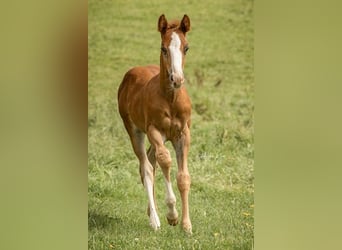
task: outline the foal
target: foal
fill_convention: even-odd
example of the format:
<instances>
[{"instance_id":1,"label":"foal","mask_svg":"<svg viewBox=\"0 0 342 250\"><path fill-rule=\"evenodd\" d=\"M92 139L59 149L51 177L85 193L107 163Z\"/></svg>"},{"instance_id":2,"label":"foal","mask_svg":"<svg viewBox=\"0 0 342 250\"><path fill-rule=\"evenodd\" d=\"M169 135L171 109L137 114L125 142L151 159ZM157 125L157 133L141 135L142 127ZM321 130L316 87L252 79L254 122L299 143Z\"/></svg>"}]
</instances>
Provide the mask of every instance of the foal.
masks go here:
<instances>
[{"instance_id":1,"label":"foal","mask_svg":"<svg viewBox=\"0 0 342 250\"><path fill-rule=\"evenodd\" d=\"M156 163L161 167L164 177L166 189L166 204L168 208L167 218L169 225L176 225L178 221L178 214L175 207L176 199L170 179L171 159L170 154L164 144L167 141L171 141L176 153L178 167L177 180L177 185L180 192L182 204L182 228L189 233L193 232L189 215L188 196L190 188L190 178L187 163L187 159L190 143L190 129L191 101L183 84L185 80L183 72L185 55L189 48L186 38L186 34L190 29L190 18L185 14L181 21L168 22L163 14L158 19L158 30L161 34L160 66L154 65L133 68L126 73L118 91L118 100L119 112L130 138L135 154L139 160L141 180L146 189L148 197L148 213L151 227L156 230L160 228L160 222L156 208L154 189L154 182ZM151 145L146 153L144 143L145 133Z\"/></svg>"}]
</instances>

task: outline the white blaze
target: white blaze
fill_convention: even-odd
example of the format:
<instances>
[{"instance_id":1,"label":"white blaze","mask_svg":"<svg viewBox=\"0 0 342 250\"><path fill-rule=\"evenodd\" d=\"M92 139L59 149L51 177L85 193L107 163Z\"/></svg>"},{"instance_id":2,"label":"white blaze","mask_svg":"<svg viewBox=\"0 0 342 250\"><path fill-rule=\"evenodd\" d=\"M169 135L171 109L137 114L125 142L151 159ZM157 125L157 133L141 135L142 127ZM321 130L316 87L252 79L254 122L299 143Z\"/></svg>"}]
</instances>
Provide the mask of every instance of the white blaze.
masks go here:
<instances>
[{"instance_id":1,"label":"white blaze","mask_svg":"<svg viewBox=\"0 0 342 250\"><path fill-rule=\"evenodd\" d=\"M181 41L177 33L175 32L173 32L171 36L171 41L169 47L170 54L171 58L171 66L172 72L169 73L172 73L174 76L176 81L179 80L179 81L183 81L182 61L181 45Z\"/></svg>"}]
</instances>

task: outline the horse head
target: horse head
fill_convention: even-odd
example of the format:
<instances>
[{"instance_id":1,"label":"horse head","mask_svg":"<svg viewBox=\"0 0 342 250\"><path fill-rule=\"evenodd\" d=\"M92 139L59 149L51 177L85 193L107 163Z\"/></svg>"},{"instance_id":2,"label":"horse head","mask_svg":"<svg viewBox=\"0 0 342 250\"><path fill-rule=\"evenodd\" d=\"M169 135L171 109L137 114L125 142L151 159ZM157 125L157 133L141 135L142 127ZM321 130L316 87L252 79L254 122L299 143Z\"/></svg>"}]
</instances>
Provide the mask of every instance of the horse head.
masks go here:
<instances>
[{"instance_id":1,"label":"horse head","mask_svg":"<svg viewBox=\"0 0 342 250\"><path fill-rule=\"evenodd\" d=\"M163 67L166 72L166 75L172 88L179 88L184 82L184 75L183 71L185 59L185 56L189 48L188 43L186 39L186 34L190 29L190 20L188 16L184 15L181 21L173 21L169 23L168 22L164 14L159 17L158 24L158 30L161 34L161 53L160 57L161 61L161 72Z\"/></svg>"}]
</instances>

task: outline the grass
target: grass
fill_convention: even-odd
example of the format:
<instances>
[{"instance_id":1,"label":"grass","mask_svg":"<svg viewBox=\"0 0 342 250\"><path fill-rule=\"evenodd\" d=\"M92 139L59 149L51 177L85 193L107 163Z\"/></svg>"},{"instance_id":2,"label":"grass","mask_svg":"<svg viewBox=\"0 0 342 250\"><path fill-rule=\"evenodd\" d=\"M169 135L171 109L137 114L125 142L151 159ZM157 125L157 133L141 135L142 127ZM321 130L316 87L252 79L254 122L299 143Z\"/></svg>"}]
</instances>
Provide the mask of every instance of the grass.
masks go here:
<instances>
[{"instance_id":1,"label":"grass","mask_svg":"<svg viewBox=\"0 0 342 250\"><path fill-rule=\"evenodd\" d=\"M90 249L253 249L253 210L254 204L253 193L254 189L253 182L254 147L253 136L254 83L253 74L253 21L252 17L253 1L242 0L190 1L180 4L167 0L162 3L156 0L138 1L125 0L111 1L100 1L90 0L88 4L89 8L89 85L88 89L89 109L88 114L89 212L88 245ZM169 19L180 18L186 13L191 18L192 29L187 36L190 46L185 67L186 84L193 103L192 124L192 139L188 165L192 180L190 196L190 214L193 226L193 235L189 237L184 234L179 226L173 227L168 225L165 217L166 209L164 202L164 186L161 170L157 170L156 189L157 201L162 229L156 233L150 228L146 213L147 197L140 180L137 161L117 110L117 89L125 72L134 65L159 64L160 37L157 31L157 19L162 12ZM177 199L177 209L180 214L180 199L175 180L176 170L175 157L168 143L173 159L172 171L173 185Z\"/></svg>"}]
</instances>

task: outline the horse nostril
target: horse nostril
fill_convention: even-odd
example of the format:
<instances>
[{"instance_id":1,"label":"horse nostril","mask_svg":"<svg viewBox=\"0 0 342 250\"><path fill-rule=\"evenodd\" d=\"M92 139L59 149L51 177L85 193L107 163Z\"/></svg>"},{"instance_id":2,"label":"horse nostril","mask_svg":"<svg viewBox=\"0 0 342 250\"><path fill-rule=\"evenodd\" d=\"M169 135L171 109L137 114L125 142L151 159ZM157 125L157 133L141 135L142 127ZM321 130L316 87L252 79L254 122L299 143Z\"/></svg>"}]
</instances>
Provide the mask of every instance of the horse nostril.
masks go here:
<instances>
[{"instance_id":1,"label":"horse nostril","mask_svg":"<svg viewBox=\"0 0 342 250\"><path fill-rule=\"evenodd\" d=\"M170 77L170 78L172 82L174 81L173 76L172 74Z\"/></svg>"}]
</instances>

